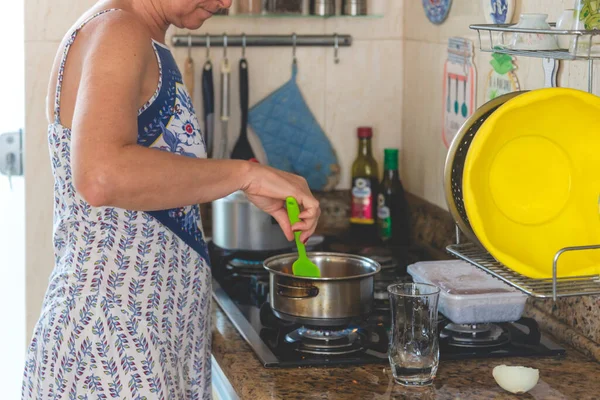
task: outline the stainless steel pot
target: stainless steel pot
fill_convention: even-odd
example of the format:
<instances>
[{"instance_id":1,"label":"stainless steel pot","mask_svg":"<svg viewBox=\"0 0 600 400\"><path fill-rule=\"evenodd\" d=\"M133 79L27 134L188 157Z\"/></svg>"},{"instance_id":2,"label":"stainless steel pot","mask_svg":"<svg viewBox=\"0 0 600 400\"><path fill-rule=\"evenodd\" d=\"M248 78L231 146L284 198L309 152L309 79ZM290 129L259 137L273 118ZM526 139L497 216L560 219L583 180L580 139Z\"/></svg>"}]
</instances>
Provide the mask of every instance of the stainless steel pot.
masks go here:
<instances>
[{"instance_id":1,"label":"stainless steel pot","mask_svg":"<svg viewBox=\"0 0 600 400\"><path fill-rule=\"evenodd\" d=\"M231 250L258 251L268 251L288 249L293 245L287 240L275 219L252 204L248 200L243 192L236 192L226 197L212 202L212 233L213 243L222 249Z\"/></svg>"},{"instance_id":2,"label":"stainless steel pot","mask_svg":"<svg viewBox=\"0 0 600 400\"><path fill-rule=\"evenodd\" d=\"M321 278L311 278L294 276L292 272L292 264L297 258L297 254L287 254L273 257L266 260L263 265L270 273L270 305L275 315L282 320L312 326L344 326L357 319L366 317L372 309L373 295L373 276L381 270L379 263L367 258L348 254L315 252L307 254L310 260L318 266L321 272Z\"/></svg>"}]
</instances>

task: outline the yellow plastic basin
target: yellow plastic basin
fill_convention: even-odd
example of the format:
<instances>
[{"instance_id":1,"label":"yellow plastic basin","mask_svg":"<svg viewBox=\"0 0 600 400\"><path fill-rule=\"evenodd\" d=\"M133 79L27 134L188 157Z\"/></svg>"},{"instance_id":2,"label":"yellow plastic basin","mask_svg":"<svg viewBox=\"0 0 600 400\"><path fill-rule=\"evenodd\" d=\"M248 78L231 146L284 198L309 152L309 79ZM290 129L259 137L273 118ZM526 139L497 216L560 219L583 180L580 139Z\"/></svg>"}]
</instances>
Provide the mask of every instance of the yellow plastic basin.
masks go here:
<instances>
[{"instance_id":1,"label":"yellow plastic basin","mask_svg":"<svg viewBox=\"0 0 600 400\"><path fill-rule=\"evenodd\" d=\"M463 182L463 192L465 208L474 233L494 258L515 271L532 278L551 278L553 260L556 252L565 247L600 244L600 97L572 89L552 88L532 91L511 99L495 111L480 128L471 145L465 163ZM558 277L582 275L600 274L600 250L565 252L558 264Z\"/></svg>"}]
</instances>

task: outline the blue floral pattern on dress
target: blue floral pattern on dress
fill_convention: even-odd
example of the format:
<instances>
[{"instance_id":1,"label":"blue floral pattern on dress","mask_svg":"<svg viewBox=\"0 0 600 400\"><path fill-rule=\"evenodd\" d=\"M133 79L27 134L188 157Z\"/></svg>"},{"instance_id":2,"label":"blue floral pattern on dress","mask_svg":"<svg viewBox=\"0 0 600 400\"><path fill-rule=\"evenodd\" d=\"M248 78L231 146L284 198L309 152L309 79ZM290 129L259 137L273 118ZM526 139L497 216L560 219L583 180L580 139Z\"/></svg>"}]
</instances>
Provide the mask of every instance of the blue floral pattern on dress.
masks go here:
<instances>
[{"instance_id":1,"label":"blue floral pattern on dress","mask_svg":"<svg viewBox=\"0 0 600 400\"><path fill-rule=\"evenodd\" d=\"M54 181L54 244L55 266L50 278L41 313L27 351L21 399L86 400L130 399L135 400L182 400L211 398L210 328L211 281L202 231L199 207L195 205L153 213L108 207L91 207L74 188L71 169L71 130L60 124L60 89L68 50L85 21L69 36L59 71L54 123L49 126L48 137ZM170 52L158 43L153 43L160 71L160 79L156 93L138 112L138 143L189 157L205 157L206 153L190 97L181 82L181 75ZM92 16L89 20L110 10Z\"/></svg>"}]
</instances>

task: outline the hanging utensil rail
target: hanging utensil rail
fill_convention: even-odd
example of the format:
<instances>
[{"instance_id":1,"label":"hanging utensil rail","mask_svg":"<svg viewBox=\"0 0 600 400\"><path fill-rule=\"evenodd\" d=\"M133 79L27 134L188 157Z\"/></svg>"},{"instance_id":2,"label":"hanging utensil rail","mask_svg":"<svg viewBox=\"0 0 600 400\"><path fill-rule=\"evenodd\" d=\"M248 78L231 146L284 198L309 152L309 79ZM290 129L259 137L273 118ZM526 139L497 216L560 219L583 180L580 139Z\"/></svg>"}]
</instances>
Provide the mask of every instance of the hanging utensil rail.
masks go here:
<instances>
[{"instance_id":1,"label":"hanging utensil rail","mask_svg":"<svg viewBox=\"0 0 600 400\"><path fill-rule=\"evenodd\" d=\"M242 47L244 38L243 35L222 35L174 35L172 38L172 45L176 47L185 47L191 44L194 47L205 47L207 44L207 36L209 39L210 46L218 47L223 46L225 39L228 47ZM336 46L343 47L348 47L352 45L352 35L332 34L334 35L296 35L295 42L295 46L303 46L316 47L320 46L327 47L332 47ZM291 35L245 35L245 45L248 47L257 47L294 46L294 37Z\"/></svg>"}]
</instances>

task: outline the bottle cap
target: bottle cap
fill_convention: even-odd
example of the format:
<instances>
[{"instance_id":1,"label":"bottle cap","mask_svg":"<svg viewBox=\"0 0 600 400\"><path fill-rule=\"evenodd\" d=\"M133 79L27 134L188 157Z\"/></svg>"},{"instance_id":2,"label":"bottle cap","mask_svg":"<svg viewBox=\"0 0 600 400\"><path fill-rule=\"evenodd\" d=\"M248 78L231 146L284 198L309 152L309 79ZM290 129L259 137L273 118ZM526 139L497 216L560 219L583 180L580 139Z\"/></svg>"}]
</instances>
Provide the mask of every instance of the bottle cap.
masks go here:
<instances>
[{"instance_id":1,"label":"bottle cap","mask_svg":"<svg viewBox=\"0 0 600 400\"><path fill-rule=\"evenodd\" d=\"M372 138L373 134L372 129L371 127L359 127L357 131L358 133L358 138L363 139L365 139Z\"/></svg>"},{"instance_id":2,"label":"bottle cap","mask_svg":"<svg viewBox=\"0 0 600 400\"><path fill-rule=\"evenodd\" d=\"M392 148L387 148L389 149L384 149L384 169L387 170L397 170L398 168L398 153L399 153L398 149Z\"/></svg>"}]
</instances>

